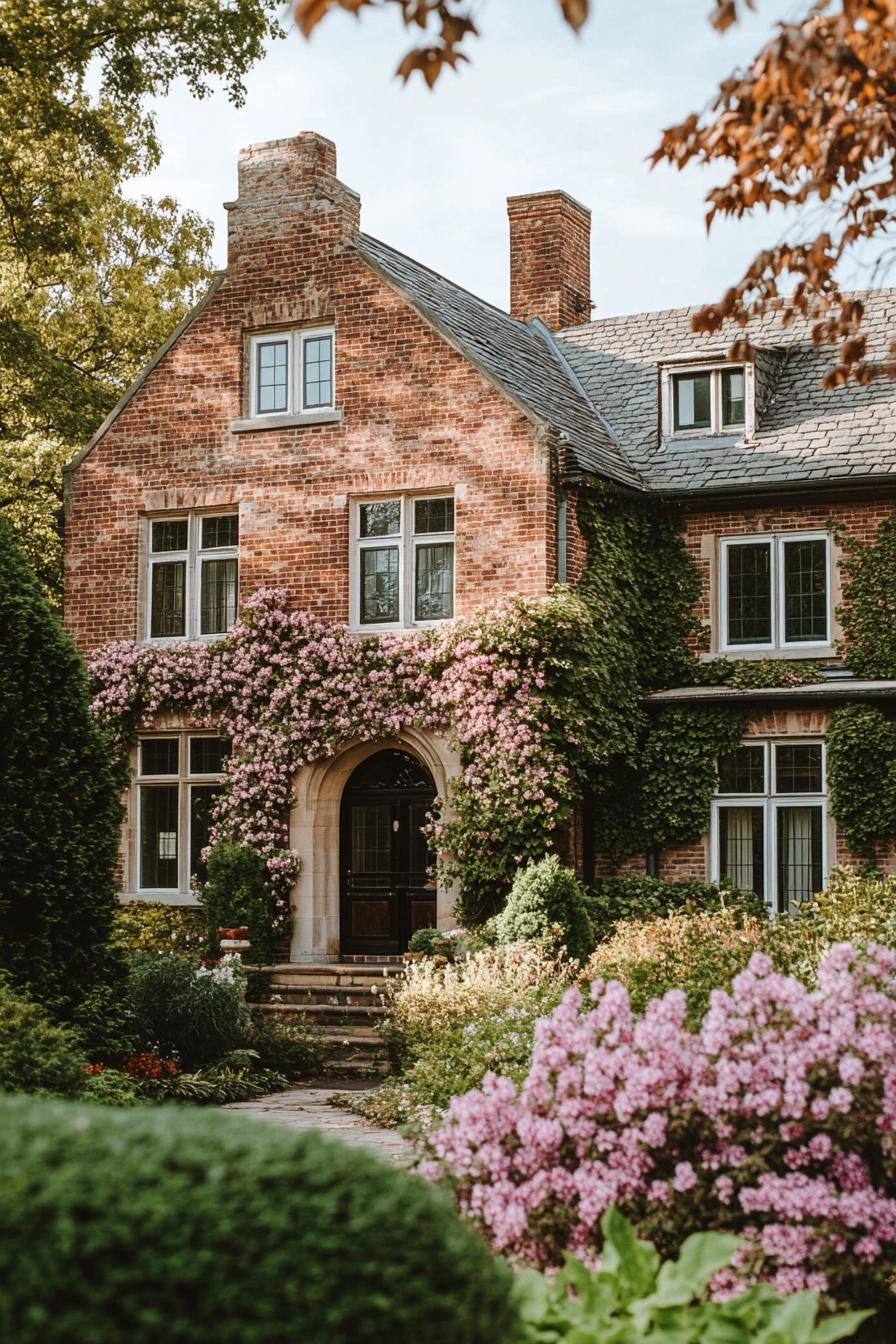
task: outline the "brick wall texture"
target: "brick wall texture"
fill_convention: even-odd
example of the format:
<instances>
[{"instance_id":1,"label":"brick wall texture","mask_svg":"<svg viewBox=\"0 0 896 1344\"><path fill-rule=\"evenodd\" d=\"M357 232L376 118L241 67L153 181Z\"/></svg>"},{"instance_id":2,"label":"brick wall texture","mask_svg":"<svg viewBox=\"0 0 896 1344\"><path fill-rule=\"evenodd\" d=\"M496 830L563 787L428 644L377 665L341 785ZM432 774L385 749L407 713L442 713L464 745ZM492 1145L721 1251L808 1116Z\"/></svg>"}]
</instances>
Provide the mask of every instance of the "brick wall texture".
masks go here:
<instances>
[{"instance_id":1,"label":"brick wall texture","mask_svg":"<svg viewBox=\"0 0 896 1344\"><path fill-rule=\"evenodd\" d=\"M240 521L240 590L244 597L262 586L283 586L291 604L332 623L349 620L350 499L358 495L444 490L456 495L456 615L508 594L541 595L555 582L557 561L556 504L549 453L533 425L367 265L354 246L359 228L360 200L336 178L335 148L320 136L307 135L248 148L239 157L239 198L229 206L229 271L187 330L158 362L99 441L68 479L65 560L67 625L85 654L112 640L139 638L145 561L141 555L141 521L149 515L185 510L238 509ZM540 317L554 329L580 323L590 316L589 212L561 191L510 199L512 311L522 318ZM338 422L234 431L230 425L248 416L248 338L252 333L334 326ZM690 507L682 513L686 542L705 580L699 615L712 624L719 537L729 535L825 528L832 519L868 539L893 506L889 500L859 502ZM662 877L707 877L709 848L703 840L659 856ZM821 735L823 715L773 716L752 731ZM574 583L587 560L572 496L568 508L568 577ZM838 841L838 860L853 859ZM626 870L644 871L641 858ZM580 836L571 847L581 857Z\"/></svg>"},{"instance_id":2,"label":"brick wall texture","mask_svg":"<svg viewBox=\"0 0 896 1344\"><path fill-rule=\"evenodd\" d=\"M556 578L555 506L547 455L531 423L374 273L352 246L358 230L359 199L336 179L334 147L315 135L253 147L240 155L240 198L230 210L229 273L202 312L149 376L70 480L66 534L66 622L85 653L108 641L137 636L140 517L166 511L236 506L240 515L240 588L245 596L262 586L283 586L291 603L327 620L345 622L349 613L349 497L374 492L456 489L456 611L459 616L505 594L542 595ZM248 414L247 339L251 332L334 325L337 405L342 422L232 433L229 424Z\"/></svg>"}]
</instances>

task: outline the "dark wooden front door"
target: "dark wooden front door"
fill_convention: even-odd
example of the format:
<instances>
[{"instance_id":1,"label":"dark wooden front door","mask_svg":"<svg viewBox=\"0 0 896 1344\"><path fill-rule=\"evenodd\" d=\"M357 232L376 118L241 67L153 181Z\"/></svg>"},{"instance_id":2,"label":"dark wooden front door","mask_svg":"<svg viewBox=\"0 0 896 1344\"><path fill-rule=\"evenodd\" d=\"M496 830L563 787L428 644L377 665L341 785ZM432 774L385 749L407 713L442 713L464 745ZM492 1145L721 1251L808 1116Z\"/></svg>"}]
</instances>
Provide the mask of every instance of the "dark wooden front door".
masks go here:
<instances>
[{"instance_id":1,"label":"dark wooden front door","mask_svg":"<svg viewBox=\"0 0 896 1344\"><path fill-rule=\"evenodd\" d=\"M392 954L404 951L414 930L436 925L436 892L434 879L427 876L429 855L422 829L437 793L429 771L415 758L399 750L383 750L360 764L346 785L341 809L341 951L348 954Z\"/></svg>"}]
</instances>

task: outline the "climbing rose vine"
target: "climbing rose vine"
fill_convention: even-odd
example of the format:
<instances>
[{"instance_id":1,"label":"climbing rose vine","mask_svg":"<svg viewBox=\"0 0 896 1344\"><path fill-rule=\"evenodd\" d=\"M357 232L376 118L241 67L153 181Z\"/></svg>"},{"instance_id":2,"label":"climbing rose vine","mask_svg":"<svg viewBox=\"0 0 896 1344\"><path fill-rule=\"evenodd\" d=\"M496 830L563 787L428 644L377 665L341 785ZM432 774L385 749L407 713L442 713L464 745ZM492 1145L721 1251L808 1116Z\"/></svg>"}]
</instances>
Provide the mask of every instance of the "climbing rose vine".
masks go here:
<instances>
[{"instance_id":1,"label":"climbing rose vine","mask_svg":"<svg viewBox=\"0 0 896 1344\"><path fill-rule=\"evenodd\" d=\"M264 855L284 902L298 869L298 858L288 850L288 816L295 774L301 766L332 756L350 740L384 740L412 727L449 735L460 754L461 771L449 789L449 810L431 820L433 841L445 878L459 878L466 912L474 917L499 903L517 867L545 854L557 826L567 820L589 769L615 751L632 749L638 714L631 687L606 688L596 647L599 634L585 604L563 588L539 600L513 599L466 621L427 631L362 638L287 607L283 591L263 589L248 601L241 620L222 641L148 646L118 641L98 653L90 665L96 688L94 711L123 752L139 730L157 726L160 714L184 715L192 726L214 728L233 742L223 792L213 817L212 843L229 838Z\"/></svg>"},{"instance_id":2,"label":"climbing rose vine","mask_svg":"<svg viewBox=\"0 0 896 1344\"><path fill-rule=\"evenodd\" d=\"M774 970L768 957L756 953L728 993L718 989L697 1033L685 1029L685 996L676 989L651 1002L641 1018L634 1017L623 985L596 979L587 998L570 989L552 1016L538 1023L531 1069L520 1091L507 1079L489 1075L481 1089L454 1099L424 1169L431 1178L451 1180L462 1210L478 1223L495 1248L540 1266L557 1263L565 1249L592 1261L600 1250L599 1221L613 1203L669 1254L696 1228L731 1230L746 1239L733 1268L715 1281L719 1293L765 1279L786 1293L810 1288L853 1303L879 1301L896 1265L896 952L876 945L860 954L851 944L838 944L821 964L815 991Z\"/></svg>"}]
</instances>

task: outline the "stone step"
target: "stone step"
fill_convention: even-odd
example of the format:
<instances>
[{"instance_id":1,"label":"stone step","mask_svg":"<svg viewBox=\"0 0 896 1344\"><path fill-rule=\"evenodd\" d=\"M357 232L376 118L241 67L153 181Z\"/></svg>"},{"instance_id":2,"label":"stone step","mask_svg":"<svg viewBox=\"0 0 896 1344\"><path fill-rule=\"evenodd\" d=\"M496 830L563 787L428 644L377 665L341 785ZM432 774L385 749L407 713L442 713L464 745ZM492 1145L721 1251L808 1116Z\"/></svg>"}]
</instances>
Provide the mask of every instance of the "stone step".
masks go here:
<instances>
[{"instance_id":1,"label":"stone step","mask_svg":"<svg viewBox=\"0 0 896 1344\"><path fill-rule=\"evenodd\" d=\"M339 1005L364 1008L382 1006L390 996L388 991L378 986L356 985L320 987L303 983L296 984L291 982L271 981L264 996L264 1002L301 1003L335 1006Z\"/></svg>"},{"instance_id":2,"label":"stone step","mask_svg":"<svg viewBox=\"0 0 896 1344\"><path fill-rule=\"evenodd\" d=\"M400 977L403 972L403 966L373 966L347 965L340 963L321 964L301 963L287 963L270 966L246 968L255 979L282 984L303 984L323 988L331 986L372 985Z\"/></svg>"},{"instance_id":3,"label":"stone step","mask_svg":"<svg viewBox=\"0 0 896 1344\"><path fill-rule=\"evenodd\" d=\"M344 1022L322 1022L320 1015L310 1011L309 1005L281 1004L260 1003L251 1006L256 1014L278 1018L288 1023L291 1017L308 1024L321 1025L321 1030L317 1034L324 1038L345 1039L350 1038L356 1043L364 1041L381 1047L381 1039L374 1025L380 1018L362 1013Z\"/></svg>"}]
</instances>

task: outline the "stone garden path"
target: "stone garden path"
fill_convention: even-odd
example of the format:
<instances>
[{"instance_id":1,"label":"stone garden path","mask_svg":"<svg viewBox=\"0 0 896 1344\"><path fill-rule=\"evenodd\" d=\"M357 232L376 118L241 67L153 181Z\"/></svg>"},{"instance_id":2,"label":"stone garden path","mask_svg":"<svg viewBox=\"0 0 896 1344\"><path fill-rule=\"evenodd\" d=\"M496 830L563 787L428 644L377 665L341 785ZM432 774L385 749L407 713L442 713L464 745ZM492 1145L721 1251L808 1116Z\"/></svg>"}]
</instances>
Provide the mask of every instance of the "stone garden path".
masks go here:
<instances>
[{"instance_id":1,"label":"stone garden path","mask_svg":"<svg viewBox=\"0 0 896 1344\"><path fill-rule=\"evenodd\" d=\"M341 1082L337 1087L320 1084L298 1085L279 1093L249 1101L233 1103L219 1109L253 1117L290 1129L315 1129L351 1145L366 1148L385 1160L397 1165L410 1165L415 1154L410 1143L396 1132L378 1127L331 1103L333 1097L348 1092L368 1089Z\"/></svg>"}]
</instances>

